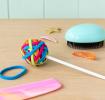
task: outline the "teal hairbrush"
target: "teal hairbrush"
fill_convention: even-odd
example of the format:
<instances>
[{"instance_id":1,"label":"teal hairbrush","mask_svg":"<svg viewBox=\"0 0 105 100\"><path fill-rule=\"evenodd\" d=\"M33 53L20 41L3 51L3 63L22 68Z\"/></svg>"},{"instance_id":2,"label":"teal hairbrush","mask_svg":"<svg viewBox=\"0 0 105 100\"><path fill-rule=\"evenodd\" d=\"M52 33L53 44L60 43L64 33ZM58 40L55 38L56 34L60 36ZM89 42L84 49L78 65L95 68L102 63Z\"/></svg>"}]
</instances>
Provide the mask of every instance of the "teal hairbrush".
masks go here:
<instances>
[{"instance_id":1,"label":"teal hairbrush","mask_svg":"<svg viewBox=\"0 0 105 100\"><path fill-rule=\"evenodd\" d=\"M94 24L80 24L75 26L74 26L69 29L66 33L65 38L67 42L67 45L73 48L86 48L84 49L89 48L99 48L103 46L105 38L105 31L101 26Z\"/></svg>"}]
</instances>

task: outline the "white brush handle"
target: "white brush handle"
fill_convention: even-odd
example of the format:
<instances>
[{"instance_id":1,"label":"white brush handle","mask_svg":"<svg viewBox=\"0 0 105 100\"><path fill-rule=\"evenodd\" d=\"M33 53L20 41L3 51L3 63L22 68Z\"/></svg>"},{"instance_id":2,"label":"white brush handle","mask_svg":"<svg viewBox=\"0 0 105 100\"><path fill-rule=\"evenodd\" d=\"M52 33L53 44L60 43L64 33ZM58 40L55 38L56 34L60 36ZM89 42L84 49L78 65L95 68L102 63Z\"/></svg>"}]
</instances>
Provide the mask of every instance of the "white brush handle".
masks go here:
<instances>
[{"instance_id":1,"label":"white brush handle","mask_svg":"<svg viewBox=\"0 0 105 100\"><path fill-rule=\"evenodd\" d=\"M60 60L56 58L49 56L47 56L47 59L51 60L64 65L70 68L72 68L82 72L90 75L98 78L103 79L105 80L105 76L102 75L94 72L86 69L84 68L79 67L75 65L69 63L62 60Z\"/></svg>"}]
</instances>

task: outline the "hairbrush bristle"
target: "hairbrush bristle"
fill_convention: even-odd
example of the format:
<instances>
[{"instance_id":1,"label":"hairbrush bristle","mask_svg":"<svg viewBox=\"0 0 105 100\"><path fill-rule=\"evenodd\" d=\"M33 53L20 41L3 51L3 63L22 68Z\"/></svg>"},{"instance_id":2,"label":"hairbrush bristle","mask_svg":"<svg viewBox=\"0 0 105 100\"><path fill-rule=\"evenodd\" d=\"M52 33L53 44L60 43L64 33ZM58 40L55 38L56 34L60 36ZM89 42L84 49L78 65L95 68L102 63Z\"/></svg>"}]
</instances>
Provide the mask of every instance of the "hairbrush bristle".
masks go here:
<instances>
[{"instance_id":1,"label":"hairbrush bristle","mask_svg":"<svg viewBox=\"0 0 105 100\"><path fill-rule=\"evenodd\" d=\"M79 43L71 42L67 41L67 45L70 47L77 49L90 49L99 48L103 46L104 42L104 41L97 42L91 43Z\"/></svg>"}]
</instances>

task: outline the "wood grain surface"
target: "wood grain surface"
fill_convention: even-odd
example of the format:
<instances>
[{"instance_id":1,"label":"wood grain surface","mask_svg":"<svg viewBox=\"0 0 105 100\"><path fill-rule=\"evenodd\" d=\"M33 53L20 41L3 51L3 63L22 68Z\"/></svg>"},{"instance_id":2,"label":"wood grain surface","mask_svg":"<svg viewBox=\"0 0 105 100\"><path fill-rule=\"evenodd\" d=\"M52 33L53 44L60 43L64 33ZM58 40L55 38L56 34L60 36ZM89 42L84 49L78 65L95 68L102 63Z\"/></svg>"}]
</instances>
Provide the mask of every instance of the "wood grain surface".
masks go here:
<instances>
[{"instance_id":1,"label":"wood grain surface","mask_svg":"<svg viewBox=\"0 0 105 100\"><path fill-rule=\"evenodd\" d=\"M82 58L72 56L72 52L76 50L75 49L69 48L66 44L64 37L66 30L74 25L82 23L95 23L101 25L104 29L105 27L105 20L96 20L81 20L76 20L72 19L74 20L0 20L0 70L6 67L14 65L22 65L26 66L29 72L22 77L16 80L10 81L0 79L0 88L12 86L21 84L25 83L34 82L50 78L55 78L59 80L63 85L63 88L57 91L41 96L31 99L29 100L105 100L105 80L102 80L88 75L77 71L75 70L48 60L47 63L40 67L33 67L25 62L21 57L20 48L24 40L30 38L41 38L39 37L45 35L44 32L45 30L51 27L61 27L63 32L59 33L55 33L50 35L50 36L55 37L58 41L58 43L54 43L49 41L45 41L48 46L49 50L49 55L74 64L91 70L99 73L105 75L105 46L99 49L95 49L89 50L87 51L92 51L96 53L97 57L98 58L94 61L89 60ZM16 71L12 71L8 72L8 75L12 75L16 74L18 71L17 69Z\"/></svg>"}]
</instances>

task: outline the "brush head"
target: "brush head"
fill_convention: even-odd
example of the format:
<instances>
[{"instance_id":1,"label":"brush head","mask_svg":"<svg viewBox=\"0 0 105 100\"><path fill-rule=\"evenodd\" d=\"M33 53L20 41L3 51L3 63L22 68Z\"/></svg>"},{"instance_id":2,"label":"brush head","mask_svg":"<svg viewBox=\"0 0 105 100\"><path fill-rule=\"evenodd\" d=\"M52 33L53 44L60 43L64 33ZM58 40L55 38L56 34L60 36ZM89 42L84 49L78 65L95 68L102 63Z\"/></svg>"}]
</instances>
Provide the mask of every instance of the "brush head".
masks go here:
<instances>
[{"instance_id":1,"label":"brush head","mask_svg":"<svg viewBox=\"0 0 105 100\"><path fill-rule=\"evenodd\" d=\"M67 45L70 47L77 49L90 49L99 48L103 46L104 42L104 41L97 42L93 43L79 43L71 42L67 41Z\"/></svg>"},{"instance_id":2,"label":"brush head","mask_svg":"<svg viewBox=\"0 0 105 100\"><path fill-rule=\"evenodd\" d=\"M81 48L85 49L92 48L99 48L103 46L105 38L105 32L103 28L97 25L93 24L80 24L78 25L77 25L73 27L68 30L65 36L66 42L67 40L67 45L73 48Z\"/></svg>"}]
</instances>

